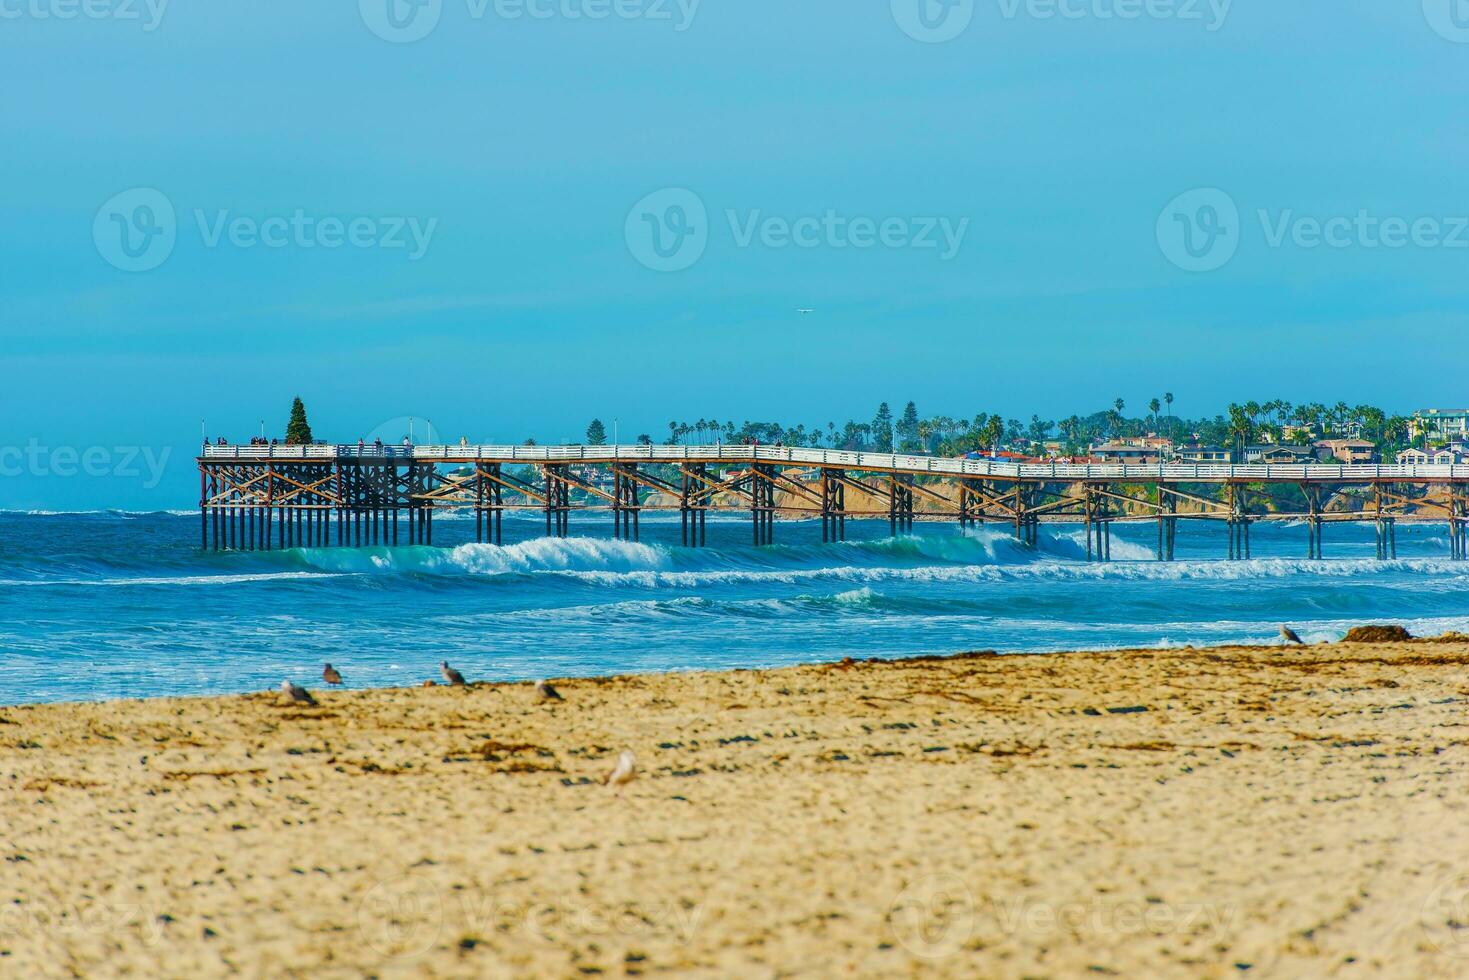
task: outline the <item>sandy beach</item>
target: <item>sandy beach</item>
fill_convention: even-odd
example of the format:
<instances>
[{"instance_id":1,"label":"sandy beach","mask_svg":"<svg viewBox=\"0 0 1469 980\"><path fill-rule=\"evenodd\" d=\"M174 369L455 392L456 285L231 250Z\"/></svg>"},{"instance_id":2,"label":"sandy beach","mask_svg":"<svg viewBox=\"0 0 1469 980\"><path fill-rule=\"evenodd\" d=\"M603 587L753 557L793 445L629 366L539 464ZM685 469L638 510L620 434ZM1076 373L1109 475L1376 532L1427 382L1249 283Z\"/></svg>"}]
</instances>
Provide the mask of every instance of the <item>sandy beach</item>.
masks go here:
<instances>
[{"instance_id":1,"label":"sandy beach","mask_svg":"<svg viewBox=\"0 0 1469 980\"><path fill-rule=\"evenodd\" d=\"M527 684L315 692L319 707L288 706L278 694L1 708L0 976L996 976L1462 976L1469 972L1469 640L994 657L980 652L941 659L555 681L565 701L540 704ZM600 782L624 748L637 756L638 776L618 792Z\"/></svg>"}]
</instances>

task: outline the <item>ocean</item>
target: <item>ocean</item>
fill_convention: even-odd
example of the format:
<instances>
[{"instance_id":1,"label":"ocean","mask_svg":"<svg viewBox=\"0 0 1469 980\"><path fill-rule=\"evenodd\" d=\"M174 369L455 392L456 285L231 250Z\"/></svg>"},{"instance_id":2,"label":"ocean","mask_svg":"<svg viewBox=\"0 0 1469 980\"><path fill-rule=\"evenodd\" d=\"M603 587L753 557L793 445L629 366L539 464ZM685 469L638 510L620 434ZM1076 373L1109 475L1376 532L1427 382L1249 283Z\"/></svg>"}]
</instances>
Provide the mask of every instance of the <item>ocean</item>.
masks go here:
<instances>
[{"instance_id":1,"label":"ocean","mask_svg":"<svg viewBox=\"0 0 1469 980\"><path fill-rule=\"evenodd\" d=\"M1174 563L1151 561L1154 524L1116 526L1110 564L1086 563L1080 526L1042 525L1038 548L1021 547L998 526L961 533L955 525L920 523L911 535L891 539L886 521L848 521L848 542L823 545L818 521L777 522L774 547L752 547L748 521L737 515L711 517L707 549L680 548L677 515L644 515L640 544L612 540L610 515L572 514L572 538L548 540L539 514L507 516L504 546L474 544L472 516L435 519L435 546L219 553L200 551L198 513L0 513L0 704L253 691L275 686L285 677L315 686L325 660L338 666L350 686L414 685L437 676L437 663L446 658L471 679L502 680L644 671L772 666L824 660L992 649L1006 653L1275 641L1280 623L1291 623L1307 640L1336 638L1353 624L1389 621L1423 634L1469 629L1469 562L1450 561L1444 525L1400 524L1397 560L1376 561L1371 524L1331 524L1325 530L1326 561L1307 561L1305 528L1271 523L1253 528L1251 561L1225 562L1226 530L1214 523L1181 522Z\"/></svg>"}]
</instances>

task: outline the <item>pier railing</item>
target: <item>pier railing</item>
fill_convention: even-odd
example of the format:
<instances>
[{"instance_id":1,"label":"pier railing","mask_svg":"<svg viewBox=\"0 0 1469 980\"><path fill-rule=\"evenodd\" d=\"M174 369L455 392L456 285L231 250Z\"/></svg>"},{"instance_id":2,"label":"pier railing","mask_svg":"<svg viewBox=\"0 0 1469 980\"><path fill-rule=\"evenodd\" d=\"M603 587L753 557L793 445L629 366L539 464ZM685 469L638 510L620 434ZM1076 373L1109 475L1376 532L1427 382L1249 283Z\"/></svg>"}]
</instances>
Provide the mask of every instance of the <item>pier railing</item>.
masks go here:
<instances>
[{"instance_id":1,"label":"pier railing","mask_svg":"<svg viewBox=\"0 0 1469 980\"><path fill-rule=\"evenodd\" d=\"M735 445L685 446L643 446L414 445L410 446L308 445L302 446L208 445L200 458L210 461L295 460L329 462L343 460L450 463L605 463L626 462L777 463L903 474L1084 481L1088 480L1159 481L1174 483L1247 482L1469 480L1469 465L1325 464L1285 465L1261 464L1119 464L1025 463L790 447Z\"/></svg>"}]
</instances>

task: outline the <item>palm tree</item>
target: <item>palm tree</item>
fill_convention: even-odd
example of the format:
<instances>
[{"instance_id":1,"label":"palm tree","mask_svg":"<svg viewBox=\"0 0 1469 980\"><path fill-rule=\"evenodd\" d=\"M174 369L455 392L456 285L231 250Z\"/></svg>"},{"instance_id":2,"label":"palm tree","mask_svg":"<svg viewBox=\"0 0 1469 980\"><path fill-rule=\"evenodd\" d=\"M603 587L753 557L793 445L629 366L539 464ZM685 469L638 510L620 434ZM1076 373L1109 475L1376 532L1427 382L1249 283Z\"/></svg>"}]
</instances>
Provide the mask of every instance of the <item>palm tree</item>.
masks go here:
<instances>
[{"instance_id":1,"label":"palm tree","mask_svg":"<svg viewBox=\"0 0 1469 980\"><path fill-rule=\"evenodd\" d=\"M1229 419L1228 430L1238 449L1242 452L1245 444L1248 440L1253 428L1253 422L1246 406L1230 403L1228 407Z\"/></svg>"},{"instance_id":2,"label":"palm tree","mask_svg":"<svg viewBox=\"0 0 1469 980\"><path fill-rule=\"evenodd\" d=\"M1066 442L1068 449L1075 448L1081 420L1074 414L1058 422L1058 427Z\"/></svg>"},{"instance_id":3,"label":"palm tree","mask_svg":"<svg viewBox=\"0 0 1469 980\"><path fill-rule=\"evenodd\" d=\"M1383 425L1383 433L1384 439L1395 445L1402 443L1406 441L1410 420L1406 417L1394 415L1386 419Z\"/></svg>"},{"instance_id":4,"label":"palm tree","mask_svg":"<svg viewBox=\"0 0 1469 980\"><path fill-rule=\"evenodd\" d=\"M1158 415L1162 405L1157 397L1151 399L1148 405L1150 411L1152 415L1154 426L1156 427L1158 419Z\"/></svg>"},{"instance_id":5,"label":"palm tree","mask_svg":"<svg viewBox=\"0 0 1469 980\"><path fill-rule=\"evenodd\" d=\"M984 441L988 447L995 448L1003 434L1004 424L1001 415L995 414L990 417L985 424L983 431Z\"/></svg>"},{"instance_id":6,"label":"palm tree","mask_svg":"<svg viewBox=\"0 0 1469 980\"><path fill-rule=\"evenodd\" d=\"M1374 406L1364 404L1357 406L1354 410L1354 416L1364 427L1364 435L1370 435L1374 441L1380 441L1383 437L1383 430L1386 420L1386 413Z\"/></svg>"}]
</instances>

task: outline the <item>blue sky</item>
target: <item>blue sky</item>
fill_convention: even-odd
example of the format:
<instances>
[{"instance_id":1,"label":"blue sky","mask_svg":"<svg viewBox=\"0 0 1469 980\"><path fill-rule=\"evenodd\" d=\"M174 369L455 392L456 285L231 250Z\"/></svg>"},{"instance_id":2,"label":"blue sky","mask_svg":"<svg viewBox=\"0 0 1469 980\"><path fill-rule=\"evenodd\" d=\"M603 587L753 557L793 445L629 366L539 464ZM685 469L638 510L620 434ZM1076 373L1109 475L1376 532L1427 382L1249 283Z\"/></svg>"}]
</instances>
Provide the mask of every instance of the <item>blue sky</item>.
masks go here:
<instances>
[{"instance_id":1,"label":"blue sky","mask_svg":"<svg viewBox=\"0 0 1469 980\"><path fill-rule=\"evenodd\" d=\"M808 424L870 415L877 401L916 399L923 413L1065 416L1173 390L1187 415L1248 398L1372 402L1394 410L1469 402L1463 345L1469 305L1469 133L1461 103L1469 76L1469 8L1455 21L1448 1L973 0L968 26L939 44L905 34L920 1L942 34L939 0L534 0L539 17L511 16L533 0L430 0L438 7L398 7L398 24L433 27L418 41L387 40L386 0L329 3L175 4L94 0L93 15L64 18L74 0L0 2L0 110L7 146L0 158L0 335L5 369L0 408L0 508L185 507L198 498L192 457L203 417L210 432L246 439L265 417L279 431L293 394L305 397L319 435L350 441L394 417L430 418L449 439L575 439L592 415L659 436L670 418L771 419ZM638 227L669 227L667 188L690 194L703 210L693 262L672 272L647 267ZM147 271L124 271L117 235L138 213L143 188L173 209L172 250ZM1238 215L1195 272L1171 235L1203 219L1200 201L1232 204ZM168 457L160 474L120 464L126 446ZM64 449L92 453L93 473L69 475ZM859 248L862 224L891 233ZM1314 243L1313 220L1331 229L1332 245ZM1383 221L1409 230L1382 246Z\"/></svg>"}]
</instances>

